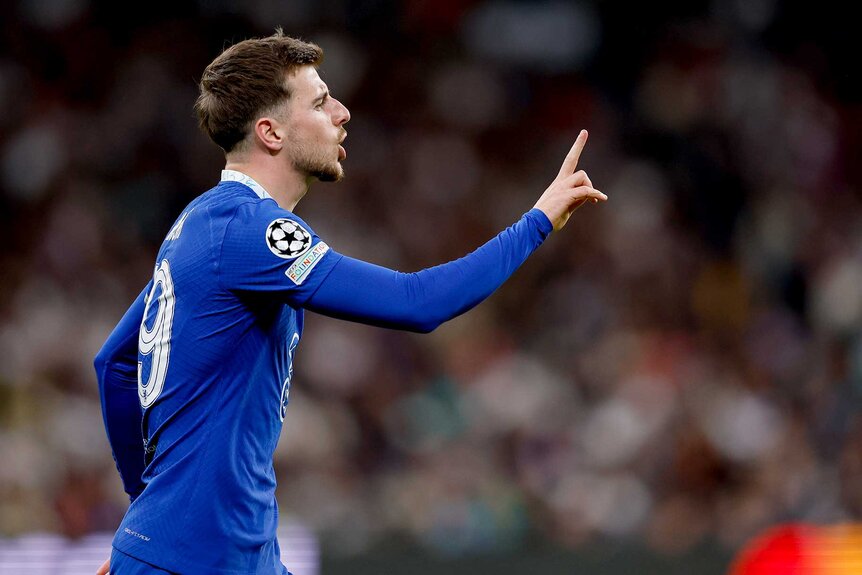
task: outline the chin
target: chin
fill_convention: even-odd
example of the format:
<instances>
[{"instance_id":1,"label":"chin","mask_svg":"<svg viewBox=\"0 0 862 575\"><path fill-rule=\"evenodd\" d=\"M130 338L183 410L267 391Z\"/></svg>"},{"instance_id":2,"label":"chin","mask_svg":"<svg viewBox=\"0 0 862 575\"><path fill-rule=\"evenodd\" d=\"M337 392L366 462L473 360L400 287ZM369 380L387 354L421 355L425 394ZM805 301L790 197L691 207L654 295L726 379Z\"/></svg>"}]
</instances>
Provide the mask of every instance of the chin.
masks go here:
<instances>
[{"instance_id":1,"label":"chin","mask_svg":"<svg viewBox=\"0 0 862 575\"><path fill-rule=\"evenodd\" d=\"M335 166L328 166L325 168L318 171L314 174L319 181L324 182L337 182L343 179L344 175L344 170L341 164L336 162Z\"/></svg>"}]
</instances>

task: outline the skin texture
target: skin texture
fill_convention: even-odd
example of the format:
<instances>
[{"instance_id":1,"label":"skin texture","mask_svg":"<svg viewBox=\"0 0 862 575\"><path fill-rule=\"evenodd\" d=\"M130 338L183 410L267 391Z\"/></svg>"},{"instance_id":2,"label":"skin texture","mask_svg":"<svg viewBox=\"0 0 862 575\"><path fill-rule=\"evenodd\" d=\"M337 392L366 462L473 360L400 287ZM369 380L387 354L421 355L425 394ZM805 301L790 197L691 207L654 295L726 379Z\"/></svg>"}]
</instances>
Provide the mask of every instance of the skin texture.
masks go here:
<instances>
[{"instance_id":1,"label":"skin texture","mask_svg":"<svg viewBox=\"0 0 862 575\"><path fill-rule=\"evenodd\" d=\"M264 187L282 208L292 211L314 181L339 181L344 174L341 162L347 157L344 148L340 146L347 134L344 126L350 119L350 113L342 103L333 97L313 66L302 66L285 76L292 97L273 114L258 118L247 138L251 140L242 152L229 153L226 158L226 168L240 171L252 177Z\"/></svg>"},{"instance_id":2,"label":"skin texture","mask_svg":"<svg viewBox=\"0 0 862 575\"><path fill-rule=\"evenodd\" d=\"M584 170L577 170L580 156L586 144L588 134L586 130L581 130L573 146L564 160L557 176L545 191L534 206L544 212L553 225L555 231L562 229L566 224L573 212L589 201L594 203L607 200L607 196L595 188Z\"/></svg>"},{"instance_id":3,"label":"skin texture","mask_svg":"<svg viewBox=\"0 0 862 575\"><path fill-rule=\"evenodd\" d=\"M344 177L344 171L340 161L346 158L346 150L338 145L346 138L346 131L343 126L351 117L347 108L331 95L314 68L306 67L299 70L289 81L294 91L287 110L288 136L287 153L292 160L294 169L321 181L339 181ZM336 131L331 130L333 126L338 127Z\"/></svg>"}]
</instances>

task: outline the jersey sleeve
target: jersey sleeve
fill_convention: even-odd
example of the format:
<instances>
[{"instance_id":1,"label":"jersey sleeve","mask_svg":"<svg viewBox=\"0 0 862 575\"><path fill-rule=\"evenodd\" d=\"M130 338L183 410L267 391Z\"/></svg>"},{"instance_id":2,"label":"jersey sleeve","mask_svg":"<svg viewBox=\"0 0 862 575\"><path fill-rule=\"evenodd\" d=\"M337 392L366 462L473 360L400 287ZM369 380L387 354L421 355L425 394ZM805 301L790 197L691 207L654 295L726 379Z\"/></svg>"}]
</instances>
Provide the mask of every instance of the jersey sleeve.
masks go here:
<instances>
[{"instance_id":1,"label":"jersey sleeve","mask_svg":"<svg viewBox=\"0 0 862 575\"><path fill-rule=\"evenodd\" d=\"M138 395L137 367L139 331L144 312L146 295L152 286L151 281L133 303L108 338L94 360L104 424L114 460L126 492L133 502L144 488L142 477L145 466L143 439L141 428L142 412Z\"/></svg>"},{"instance_id":2,"label":"jersey sleeve","mask_svg":"<svg viewBox=\"0 0 862 575\"><path fill-rule=\"evenodd\" d=\"M312 296L305 307L318 313L338 318L385 327L421 332L430 332L442 323L467 311L489 296L540 246L552 230L552 224L542 211L534 209L522 216L520 220L465 257L414 273L403 273L344 256L336 261L327 277L322 279L319 288Z\"/></svg>"},{"instance_id":3,"label":"jersey sleeve","mask_svg":"<svg viewBox=\"0 0 862 575\"><path fill-rule=\"evenodd\" d=\"M292 305L301 307L316 290L340 257L298 216L281 208L272 200L246 202L238 206L226 227L219 260L219 279L223 288L231 291L269 293Z\"/></svg>"}]
</instances>

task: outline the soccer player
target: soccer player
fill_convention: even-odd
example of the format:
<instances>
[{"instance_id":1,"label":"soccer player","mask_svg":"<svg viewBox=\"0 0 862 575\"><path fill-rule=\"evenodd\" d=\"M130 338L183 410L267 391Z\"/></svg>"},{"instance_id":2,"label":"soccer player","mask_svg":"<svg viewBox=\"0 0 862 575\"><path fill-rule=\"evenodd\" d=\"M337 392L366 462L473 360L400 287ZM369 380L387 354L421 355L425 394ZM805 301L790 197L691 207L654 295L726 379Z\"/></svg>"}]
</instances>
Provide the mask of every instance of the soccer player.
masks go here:
<instances>
[{"instance_id":1,"label":"soccer player","mask_svg":"<svg viewBox=\"0 0 862 575\"><path fill-rule=\"evenodd\" d=\"M573 211L586 202L607 199L576 166L588 134L582 130L557 175L535 205L514 224L466 257L415 273L401 273L340 255L292 211L314 181L339 181L343 176L345 126L351 117L346 107L331 95L316 71L323 53L318 46L277 33L271 37L243 41L225 50L204 71L195 108L202 128L227 155L220 184L193 200L179 215L158 252L152 278L104 344L95 361L105 425L116 464L131 504L114 537L109 569L115 573L285 574L275 533L278 519L272 458L288 405L294 356L302 335L304 310L379 326L425 332L472 308L498 288L553 231L563 228Z\"/></svg>"}]
</instances>

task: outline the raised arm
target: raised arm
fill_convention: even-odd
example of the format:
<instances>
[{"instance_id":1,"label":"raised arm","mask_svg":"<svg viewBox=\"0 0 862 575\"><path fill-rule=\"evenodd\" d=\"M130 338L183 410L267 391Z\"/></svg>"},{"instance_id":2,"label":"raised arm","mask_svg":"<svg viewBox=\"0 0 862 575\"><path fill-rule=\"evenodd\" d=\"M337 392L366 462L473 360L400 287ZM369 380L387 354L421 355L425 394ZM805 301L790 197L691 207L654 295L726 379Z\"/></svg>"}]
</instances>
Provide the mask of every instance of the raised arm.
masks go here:
<instances>
[{"instance_id":1,"label":"raised arm","mask_svg":"<svg viewBox=\"0 0 862 575\"><path fill-rule=\"evenodd\" d=\"M141 477L144 470L144 449L141 428L142 413L138 397L137 364L139 330L143 316L146 296L151 288L151 281L136 299L110 335L94 360L101 400L103 419L114 459L126 492L132 501L140 494L144 487Z\"/></svg>"},{"instance_id":2,"label":"raised arm","mask_svg":"<svg viewBox=\"0 0 862 575\"><path fill-rule=\"evenodd\" d=\"M489 296L510 276L544 240L552 229L551 221L539 210L534 208L513 225L470 254L462 258L414 273L403 273L344 256L340 258L318 289L304 306L308 309L329 316L379 326L426 333L431 331L442 323L467 311Z\"/></svg>"},{"instance_id":3,"label":"raised arm","mask_svg":"<svg viewBox=\"0 0 862 575\"><path fill-rule=\"evenodd\" d=\"M305 304L306 308L325 315L380 326L428 333L444 322L471 309L501 286L553 230L561 229L575 210L587 201L603 201L608 198L593 187L585 171L576 171L579 158L587 139L587 131L582 131L566 158L556 178L542 195L535 207L514 224L472 253L460 259L414 273L402 273L347 257L341 257Z\"/></svg>"}]
</instances>

